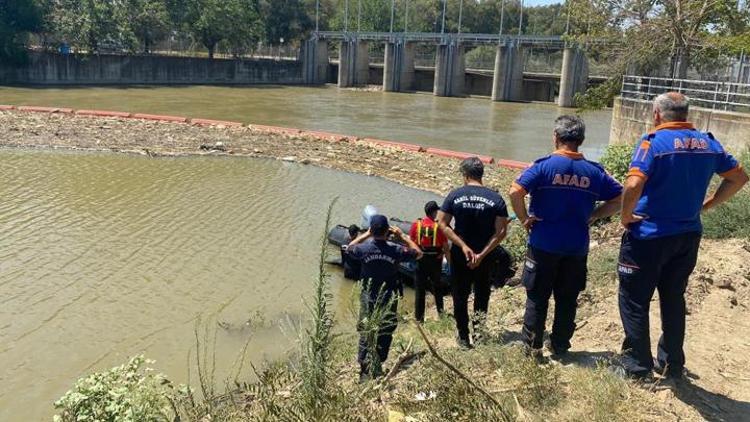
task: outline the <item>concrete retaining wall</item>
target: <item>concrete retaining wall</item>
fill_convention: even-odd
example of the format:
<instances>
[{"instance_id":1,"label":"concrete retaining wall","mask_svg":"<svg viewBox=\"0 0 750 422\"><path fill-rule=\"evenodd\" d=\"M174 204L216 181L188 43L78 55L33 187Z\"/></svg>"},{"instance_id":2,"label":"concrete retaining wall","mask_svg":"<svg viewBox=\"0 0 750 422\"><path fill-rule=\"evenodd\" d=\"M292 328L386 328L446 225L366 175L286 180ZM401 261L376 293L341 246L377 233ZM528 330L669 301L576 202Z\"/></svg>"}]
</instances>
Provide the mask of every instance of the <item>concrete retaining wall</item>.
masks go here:
<instances>
[{"instance_id":1,"label":"concrete retaining wall","mask_svg":"<svg viewBox=\"0 0 750 422\"><path fill-rule=\"evenodd\" d=\"M301 62L290 60L279 61L271 60L240 60L192 58L159 56L131 56L111 55L81 56L38 53L32 53L28 64L17 68L0 64L0 84L39 84L44 85L127 84L303 84L303 66Z\"/></svg>"},{"instance_id":2,"label":"concrete retaining wall","mask_svg":"<svg viewBox=\"0 0 750 422\"><path fill-rule=\"evenodd\" d=\"M695 107L690 110L690 120L702 131L710 131L725 146L735 152L745 148L750 147L750 114L699 108ZM640 100L625 99L618 97L614 102L609 144L626 143L635 144L639 138L653 128L652 117L652 103Z\"/></svg>"}]
</instances>

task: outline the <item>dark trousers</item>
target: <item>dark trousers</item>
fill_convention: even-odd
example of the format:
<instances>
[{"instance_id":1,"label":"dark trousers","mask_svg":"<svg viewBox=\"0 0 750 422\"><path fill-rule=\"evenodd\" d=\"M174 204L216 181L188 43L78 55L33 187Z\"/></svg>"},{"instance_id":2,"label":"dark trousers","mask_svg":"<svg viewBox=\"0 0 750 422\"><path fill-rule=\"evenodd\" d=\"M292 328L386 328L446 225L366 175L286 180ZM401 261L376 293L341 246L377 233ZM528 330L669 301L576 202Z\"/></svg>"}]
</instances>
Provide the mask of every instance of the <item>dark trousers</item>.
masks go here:
<instances>
[{"instance_id":1,"label":"dark trousers","mask_svg":"<svg viewBox=\"0 0 750 422\"><path fill-rule=\"evenodd\" d=\"M460 248L453 247L451 251L451 263L452 277L451 284L454 312L459 338L464 341L469 341L469 326L468 299L473 287L474 297L474 309L475 317L472 321L476 324L479 320L479 315L487 315L490 293L490 283L489 278L490 260L484 260L476 269L470 269L467 264L465 256Z\"/></svg>"},{"instance_id":2,"label":"dark trousers","mask_svg":"<svg viewBox=\"0 0 750 422\"><path fill-rule=\"evenodd\" d=\"M525 341L529 347L538 349L542 347L550 297L554 295L555 305L555 312L550 339L552 346L556 352L565 352L571 347L570 341L575 330L575 319L577 307L577 300L580 292L585 289L587 273L587 256L575 256L551 254L529 246L523 274L523 283L527 291L527 298L524 318L523 333Z\"/></svg>"},{"instance_id":3,"label":"dark trousers","mask_svg":"<svg viewBox=\"0 0 750 422\"><path fill-rule=\"evenodd\" d=\"M649 330L649 306L654 293L658 288L662 325L662 334L658 346L657 360L662 367L668 366L670 373L681 373L685 363L683 347L685 332L686 305L684 295L687 287L688 279L695 267L701 238L701 233L691 233L646 240L638 240L627 231L622 238L618 268L619 282L619 308L625 334L623 345L623 364L628 372L634 375L644 375L650 372L654 366L651 350Z\"/></svg>"},{"instance_id":4,"label":"dark trousers","mask_svg":"<svg viewBox=\"0 0 750 422\"><path fill-rule=\"evenodd\" d=\"M442 292L439 289L442 273L442 256L437 254L425 254L421 260L417 261L416 280L415 285L416 289L415 308L415 317L419 322L424 322L426 291L431 291L435 298L437 313L442 314L444 305Z\"/></svg>"},{"instance_id":5,"label":"dark trousers","mask_svg":"<svg viewBox=\"0 0 750 422\"><path fill-rule=\"evenodd\" d=\"M397 317L398 295L392 291L380 296L380 300L376 299L369 291L363 289L360 300L360 322L359 326L360 336L358 351L358 361L363 372L369 372L374 369L376 373L380 372L382 363L387 359L392 341L393 335L398 323ZM363 321L371 318L376 310L381 314L381 320L378 327L364 326ZM369 355L373 346L375 350L375 359Z\"/></svg>"}]
</instances>

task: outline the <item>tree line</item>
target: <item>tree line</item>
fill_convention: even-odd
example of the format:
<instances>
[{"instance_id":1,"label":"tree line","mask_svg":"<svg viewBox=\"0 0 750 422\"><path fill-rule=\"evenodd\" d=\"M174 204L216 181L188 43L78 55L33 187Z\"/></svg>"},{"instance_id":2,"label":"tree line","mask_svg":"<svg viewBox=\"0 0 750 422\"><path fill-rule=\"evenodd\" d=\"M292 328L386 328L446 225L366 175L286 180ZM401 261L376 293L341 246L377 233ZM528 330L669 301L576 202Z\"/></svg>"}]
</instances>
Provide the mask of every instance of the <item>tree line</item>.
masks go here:
<instances>
[{"instance_id":1,"label":"tree line","mask_svg":"<svg viewBox=\"0 0 750 422\"><path fill-rule=\"evenodd\" d=\"M30 34L45 47L56 48L64 44L78 51L95 53L115 47L123 52L150 53L159 42L169 39L188 40L203 46L211 57L218 48L238 56L250 51L260 42L273 45L283 42L297 44L315 30L388 31L457 32L490 33L517 33L520 27L522 32L546 35L562 35L565 30L564 7L559 5L525 8L522 20L520 0L447 0L443 23L443 0L295 0L14 0L0 4L0 55L7 58L20 54ZM391 7L393 3L395 17L391 23Z\"/></svg>"},{"instance_id":2,"label":"tree line","mask_svg":"<svg viewBox=\"0 0 750 422\"><path fill-rule=\"evenodd\" d=\"M217 49L239 56L251 51L260 43L274 45L282 43L297 45L315 30L450 32L555 35L565 36L587 47L591 57L611 63L616 72L660 73L685 77L689 67L709 69L723 56L750 50L750 17L746 0L561 0L559 4L522 8L521 0L14 0L0 2L0 58L8 59L21 56L30 34L44 47L56 49L64 43L77 51L95 53L114 46L121 52L149 53L163 40L182 40L201 45L212 58Z\"/></svg>"}]
</instances>

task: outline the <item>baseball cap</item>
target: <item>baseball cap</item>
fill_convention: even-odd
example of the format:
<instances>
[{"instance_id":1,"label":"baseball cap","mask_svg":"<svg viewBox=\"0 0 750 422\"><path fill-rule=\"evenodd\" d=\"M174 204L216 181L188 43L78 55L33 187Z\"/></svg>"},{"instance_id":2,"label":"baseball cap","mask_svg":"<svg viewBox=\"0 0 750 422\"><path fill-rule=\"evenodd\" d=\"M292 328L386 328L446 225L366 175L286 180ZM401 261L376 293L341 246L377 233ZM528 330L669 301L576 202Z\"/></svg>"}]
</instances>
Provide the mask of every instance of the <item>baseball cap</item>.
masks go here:
<instances>
[{"instance_id":1,"label":"baseball cap","mask_svg":"<svg viewBox=\"0 0 750 422\"><path fill-rule=\"evenodd\" d=\"M388 220L386 216L377 214L379 215L373 215L370 220L370 228L373 232L378 233L382 233L388 230L389 226Z\"/></svg>"}]
</instances>

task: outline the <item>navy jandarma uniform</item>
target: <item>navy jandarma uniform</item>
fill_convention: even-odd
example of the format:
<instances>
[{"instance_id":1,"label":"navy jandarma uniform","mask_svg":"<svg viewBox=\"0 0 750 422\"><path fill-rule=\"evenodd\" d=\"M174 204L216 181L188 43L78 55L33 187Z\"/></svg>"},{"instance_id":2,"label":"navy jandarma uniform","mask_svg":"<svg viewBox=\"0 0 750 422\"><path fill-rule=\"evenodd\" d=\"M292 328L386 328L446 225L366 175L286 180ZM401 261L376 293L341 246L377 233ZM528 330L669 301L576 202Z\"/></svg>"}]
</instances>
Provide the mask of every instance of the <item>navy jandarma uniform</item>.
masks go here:
<instances>
[{"instance_id":1,"label":"navy jandarma uniform","mask_svg":"<svg viewBox=\"0 0 750 422\"><path fill-rule=\"evenodd\" d=\"M650 345L648 316L650 302L655 290L659 290L663 333L658 346L657 362L663 369L667 364L670 374L681 374L685 361L683 349L685 329L685 303L684 296L689 276L695 268L702 231L700 214L710 181L714 174L720 175L741 169L738 163L711 134L698 131L689 122L670 122L660 126L639 140L628 175L646 179L642 195L635 209L635 214L645 217L643 221L631 225L623 236L618 267L620 283L619 304L625 335L623 346L623 363L627 371L634 375L646 375L654 368Z\"/></svg>"},{"instance_id":2,"label":"navy jandarma uniform","mask_svg":"<svg viewBox=\"0 0 750 422\"><path fill-rule=\"evenodd\" d=\"M507 206L499 194L484 186L467 185L456 189L447 196L441 208L442 211L454 217L454 232L476 253L480 253L485 247L495 232L495 222L498 217L508 218ZM474 313L487 314L490 292L490 260L486 259L475 269L470 269L467 264L465 256L460 248L454 244L451 250L451 262L452 280L451 285L455 316L459 337L463 341L469 342L469 329L468 300L473 284L474 296Z\"/></svg>"},{"instance_id":3,"label":"navy jandarma uniform","mask_svg":"<svg viewBox=\"0 0 750 422\"><path fill-rule=\"evenodd\" d=\"M361 266L362 290L360 314L360 320L368 317L377 306L386 306L390 303L390 309L377 334L377 350L378 358L377 367L387 359L393 334L397 324L397 292L399 288L399 282L398 266L400 262L416 258L416 252L405 247L385 240L369 239L363 243L349 247L348 254L359 261ZM368 359L368 345L366 336L361 335L359 345L358 360L364 373L368 371L373 362Z\"/></svg>"},{"instance_id":4,"label":"navy jandarma uniform","mask_svg":"<svg viewBox=\"0 0 750 422\"><path fill-rule=\"evenodd\" d=\"M524 267L523 282L527 290L527 300L523 331L527 344L536 350L542 347L549 300L553 292L555 299L555 317L550 338L553 349L557 352L567 351L575 328L575 318L578 294L585 288L587 272L587 258L589 247L589 221L597 201L607 201L617 198L622 193L622 186L609 175L600 164L584 159L582 154L561 151L538 160L521 174L515 183L531 195L529 214L540 219L531 228L526 262Z\"/></svg>"}]
</instances>

